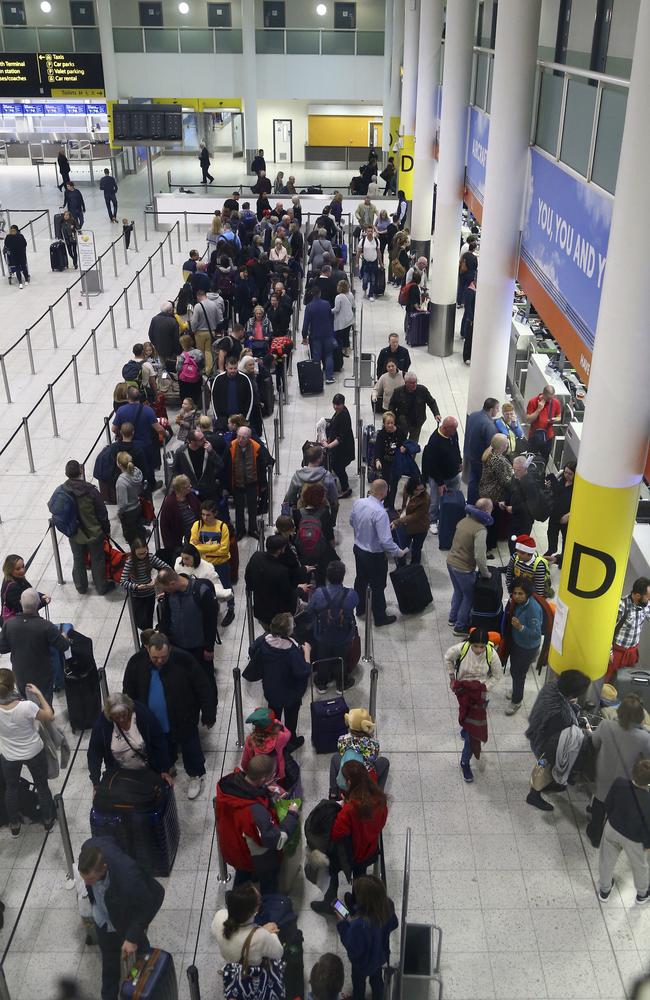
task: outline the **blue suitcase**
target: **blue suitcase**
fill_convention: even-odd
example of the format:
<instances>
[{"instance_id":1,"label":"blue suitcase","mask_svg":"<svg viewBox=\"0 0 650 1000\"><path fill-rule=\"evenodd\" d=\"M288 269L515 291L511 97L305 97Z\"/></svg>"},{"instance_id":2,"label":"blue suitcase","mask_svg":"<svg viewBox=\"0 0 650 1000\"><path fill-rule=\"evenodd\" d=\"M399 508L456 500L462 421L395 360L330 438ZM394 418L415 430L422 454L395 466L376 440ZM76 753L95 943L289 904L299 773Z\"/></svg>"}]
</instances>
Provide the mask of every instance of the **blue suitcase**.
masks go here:
<instances>
[{"instance_id":1,"label":"blue suitcase","mask_svg":"<svg viewBox=\"0 0 650 1000\"><path fill-rule=\"evenodd\" d=\"M120 994L120 1000L173 1000L178 1000L179 995L175 969L172 955L159 949L153 948L144 956L135 962L132 974L122 983Z\"/></svg>"},{"instance_id":2,"label":"blue suitcase","mask_svg":"<svg viewBox=\"0 0 650 1000\"><path fill-rule=\"evenodd\" d=\"M331 754L337 749L338 739L347 732L345 717L349 709L344 697L340 696L320 701L314 701L313 678L312 673L311 684L311 741L316 753L327 753ZM343 676L344 666L342 658L336 658L338 668ZM311 664L315 671L319 661L317 661Z\"/></svg>"},{"instance_id":3,"label":"blue suitcase","mask_svg":"<svg viewBox=\"0 0 650 1000\"><path fill-rule=\"evenodd\" d=\"M128 854L153 876L167 876L171 873L180 840L180 829L175 797L173 789L169 788L163 807L153 811L119 810L109 813L103 813L92 807L90 814L91 835L111 837Z\"/></svg>"},{"instance_id":4,"label":"blue suitcase","mask_svg":"<svg viewBox=\"0 0 650 1000\"><path fill-rule=\"evenodd\" d=\"M440 499L438 528L439 550L449 550L452 545L456 527L458 523L465 515L466 500L461 490L449 490L442 495Z\"/></svg>"}]
</instances>

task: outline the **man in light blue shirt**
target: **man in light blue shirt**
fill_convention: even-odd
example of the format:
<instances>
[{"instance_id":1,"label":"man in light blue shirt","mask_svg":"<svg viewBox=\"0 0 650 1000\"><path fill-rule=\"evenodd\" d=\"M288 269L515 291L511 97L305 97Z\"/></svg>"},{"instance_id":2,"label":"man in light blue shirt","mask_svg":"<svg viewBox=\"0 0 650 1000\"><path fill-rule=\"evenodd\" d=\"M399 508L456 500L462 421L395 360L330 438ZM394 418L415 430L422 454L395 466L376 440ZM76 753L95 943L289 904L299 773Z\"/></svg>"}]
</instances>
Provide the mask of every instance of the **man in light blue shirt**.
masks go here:
<instances>
[{"instance_id":1,"label":"man in light blue shirt","mask_svg":"<svg viewBox=\"0 0 650 1000\"><path fill-rule=\"evenodd\" d=\"M386 615L385 591L387 582L387 555L402 559L409 551L401 549L392 538L388 513L383 504L388 492L388 486L385 480L377 479L369 486L369 496L358 500L353 504L350 520L354 535L354 552L356 567L355 589L359 599L357 615L365 615L367 586L371 586L373 620L377 627L394 623L396 615Z\"/></svg>"}]
</instances>

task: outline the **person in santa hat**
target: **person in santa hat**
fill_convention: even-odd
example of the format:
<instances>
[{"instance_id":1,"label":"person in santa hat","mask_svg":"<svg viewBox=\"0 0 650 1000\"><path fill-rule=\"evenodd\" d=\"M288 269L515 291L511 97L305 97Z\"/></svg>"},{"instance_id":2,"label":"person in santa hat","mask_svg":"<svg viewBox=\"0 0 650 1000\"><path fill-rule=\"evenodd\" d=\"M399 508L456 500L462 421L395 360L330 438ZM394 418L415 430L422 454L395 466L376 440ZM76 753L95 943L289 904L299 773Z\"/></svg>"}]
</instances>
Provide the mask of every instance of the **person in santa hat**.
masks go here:
<instances>
[{"instance_id":1,"label":"person in santa hat","mask_svg":"<svg viewBox=\"0 0 650 1000\"><path fill-rule=\"evenodd\" d=\"M509 593L512 594L513 587L520 579L526 579L531 582L534 593L542 597L552 597L552 589L550 585L549 565L546 559L537 552L536 542L530 534L521 534L511 538L514 543L514 550L506 570L506 585Z\"/></svg>"}]
</instances>

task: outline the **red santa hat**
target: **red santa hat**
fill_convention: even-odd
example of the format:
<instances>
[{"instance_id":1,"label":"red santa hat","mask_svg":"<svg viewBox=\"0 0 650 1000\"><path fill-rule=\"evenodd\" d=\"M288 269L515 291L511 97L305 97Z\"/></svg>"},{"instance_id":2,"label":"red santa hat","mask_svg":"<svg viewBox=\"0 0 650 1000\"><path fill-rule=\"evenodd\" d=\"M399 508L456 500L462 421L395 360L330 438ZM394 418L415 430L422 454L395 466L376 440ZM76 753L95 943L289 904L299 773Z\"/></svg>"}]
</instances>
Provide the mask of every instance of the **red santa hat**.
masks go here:
<instances>
[{"instance_id":1,"label":"red santa hat","mask_svg":"<svg viewBox=\"0 0 650 1000\"><path fill-rule=\"evenodd\" d=\"M532 536L525 534L517 536L512 536L512 539L515 543L515 550L525 554L534 555L536 551L536 544Z\"/></svg>"}]
</instances>

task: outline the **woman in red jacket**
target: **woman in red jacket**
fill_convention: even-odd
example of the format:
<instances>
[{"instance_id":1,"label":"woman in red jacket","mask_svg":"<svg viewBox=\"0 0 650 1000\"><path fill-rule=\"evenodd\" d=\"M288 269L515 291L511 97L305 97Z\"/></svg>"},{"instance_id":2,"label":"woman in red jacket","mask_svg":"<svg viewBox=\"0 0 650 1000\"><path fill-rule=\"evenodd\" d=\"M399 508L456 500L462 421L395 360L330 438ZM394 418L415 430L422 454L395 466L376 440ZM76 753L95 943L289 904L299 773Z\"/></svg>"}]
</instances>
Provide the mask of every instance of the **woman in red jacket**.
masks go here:
<instances>
[{"instance_id":1,"label":"woman in red jacket","mask_svg":"<svg viewBox=\"0 0 650 1000\"><path fill-rule=\"evenodd\" d=\"M379 853L379 839L387 819L387 797L370 775L363 764L355 760L349 760L343 765L342 772L347 784L344 803L334 821L330 836L333 848L340 841L347 841L352 877L365 875L369 867L375 863ZM332 904L338 893L339 864L333 851L330 861L330 883L323 900L310 904L313 910L324 915L333 915Z\"/></svg>"}]
</instances>

